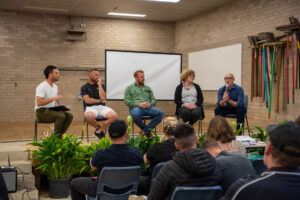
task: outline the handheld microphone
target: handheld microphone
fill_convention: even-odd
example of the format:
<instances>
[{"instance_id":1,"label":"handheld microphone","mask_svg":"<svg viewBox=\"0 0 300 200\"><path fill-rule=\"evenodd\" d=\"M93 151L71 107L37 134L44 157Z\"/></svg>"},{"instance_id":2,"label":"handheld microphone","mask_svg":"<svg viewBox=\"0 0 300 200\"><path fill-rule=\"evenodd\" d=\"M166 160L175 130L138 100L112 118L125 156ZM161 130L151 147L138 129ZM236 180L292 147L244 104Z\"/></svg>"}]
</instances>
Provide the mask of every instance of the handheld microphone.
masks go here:
<instances>
[{"instance_id":1,"label":"handheld microphone","mask_svg":"<svg viewBox=\"0 0 300 200\"><path fill-rule=\"evenodd\" d=\"M228 94L228 86L230 85L226 84L225 86L225 90Z\"/></svg>"}]
</instances>

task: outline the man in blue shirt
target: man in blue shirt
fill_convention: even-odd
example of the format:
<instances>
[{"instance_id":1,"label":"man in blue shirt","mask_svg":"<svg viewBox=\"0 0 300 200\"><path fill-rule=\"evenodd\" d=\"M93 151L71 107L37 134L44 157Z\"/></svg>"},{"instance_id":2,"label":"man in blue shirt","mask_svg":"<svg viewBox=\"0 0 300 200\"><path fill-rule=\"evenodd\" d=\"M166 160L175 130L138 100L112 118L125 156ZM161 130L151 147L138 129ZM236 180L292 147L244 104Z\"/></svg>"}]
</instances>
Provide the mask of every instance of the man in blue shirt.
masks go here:
<instances>
[{"instance_id":1,"label":"man in blue shirt","mask_svg":"<svg viewBox=\"0 0 300 200\"><path fill-rule=\"evenodd\" d=\"M90 165L93 169L97 169L98 177L100 176L103 167L116 167L137 166L141 164L143 160L142 155L139 149L134 147L130 147L126 144L127 136L127 126L125 122L121 120L116 120L112 122L108 130L110 140L112 141L112 145L106 149L99 149L93 156L90 161ZM86 194L95 198L96 194L96 189L98 180L91 177L80 177L72 180L70 186L71 190L71 194L72 200L86 200L85 196Z\"/></svg>"},{"instance_id":2,"label":"man in blue shirt","mask_svg":"<svg viewBox=\"0 0 300 200\"><path fill-rule=\"evenodd\" d=\"M246 111L244 107L244 92L242 88L234 83L234 75L230 73L227 73L224 78L225 82L225 86L221 87L218 91L218 96L217 107L215 110L215 115L220 115L225 116L228 114L236 114L237 116L237 121L238 125L237 126L237 130L239 129L240 125L240 124L244 124L244 116Z\"/></svg>"}]
</instances>

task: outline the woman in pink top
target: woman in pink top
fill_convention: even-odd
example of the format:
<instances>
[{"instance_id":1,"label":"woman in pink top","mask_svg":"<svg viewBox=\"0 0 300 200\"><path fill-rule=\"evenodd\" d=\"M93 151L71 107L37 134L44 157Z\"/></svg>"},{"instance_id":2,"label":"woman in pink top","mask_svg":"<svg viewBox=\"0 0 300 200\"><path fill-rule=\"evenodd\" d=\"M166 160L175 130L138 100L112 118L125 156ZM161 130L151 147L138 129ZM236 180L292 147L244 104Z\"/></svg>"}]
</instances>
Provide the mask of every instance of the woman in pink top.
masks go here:
<instances>
[{"instance_id":1,"label":"woman in pink top","mask_svg":"<svg viewBox=\"0 0 300 200\"><path fill-rule=\"evenodd\" d=\"M228 152L232 152L240 154L247 156L246 150L244 146L240 141L236 140L236 137L231 127L224 117L220 116L216 116L210 121L207 133L206 138L214 138L219 144L223 149L224 151Z\"/></svg>"}]
</instances>

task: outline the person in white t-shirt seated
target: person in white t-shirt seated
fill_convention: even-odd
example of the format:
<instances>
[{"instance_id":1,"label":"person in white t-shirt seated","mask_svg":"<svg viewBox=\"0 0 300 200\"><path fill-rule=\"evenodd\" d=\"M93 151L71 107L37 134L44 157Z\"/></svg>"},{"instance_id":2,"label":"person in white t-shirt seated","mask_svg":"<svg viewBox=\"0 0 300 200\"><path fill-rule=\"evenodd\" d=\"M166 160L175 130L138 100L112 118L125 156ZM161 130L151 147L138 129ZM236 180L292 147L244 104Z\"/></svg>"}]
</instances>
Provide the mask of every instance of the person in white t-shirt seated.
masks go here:
<instances>
[{"instance_id":1,"label":"person in white t-shirt seated","mask_svg":"<svg viewBox=\"0 0 300 200\"><path fill-rule=\"evenodd\" d=\"M46 80L39 84L36 89L35 102L35 109L37 118L41 121L46 122L53 122L55 127L55 134L60 138L66 132L72 121L73 116L70 112L64 111L55 111L48 108L58 106L58 102L64 98L60 95L58 95L58 86L53 83L59 80L59 71L56 66L50 65L44 69L44 73Z\"/></svg>"}]
</instances>

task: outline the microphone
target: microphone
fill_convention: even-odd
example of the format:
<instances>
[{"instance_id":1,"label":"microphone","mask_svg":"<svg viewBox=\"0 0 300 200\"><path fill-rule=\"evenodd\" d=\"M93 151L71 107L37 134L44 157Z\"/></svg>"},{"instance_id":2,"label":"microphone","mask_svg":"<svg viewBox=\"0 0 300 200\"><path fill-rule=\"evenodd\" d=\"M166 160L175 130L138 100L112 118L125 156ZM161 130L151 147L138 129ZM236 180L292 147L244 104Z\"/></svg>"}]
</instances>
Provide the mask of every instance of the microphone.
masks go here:
<instances>
[{"instance_id":1,"label":"microphone","mask_svg":"<svg viewBox=\"0 0 300 200\"><path fill-rule=\"evenodd\" d=\"M228 86L230 85L226 84L225 85L225 90L228 94Z\"/></svg>"}]
</instances>

